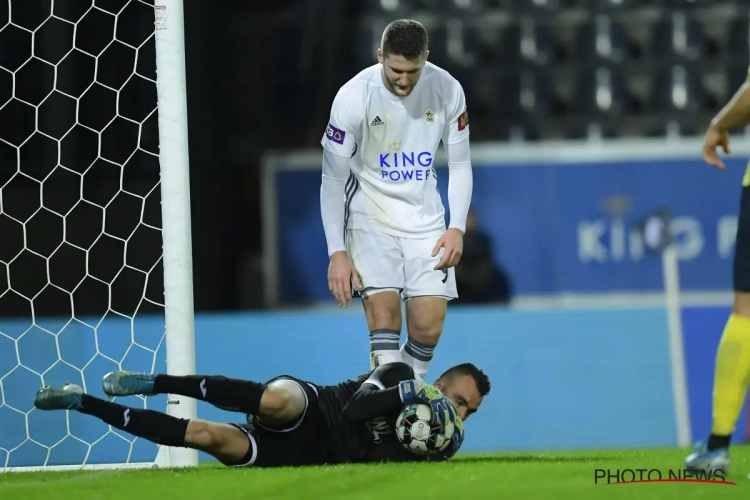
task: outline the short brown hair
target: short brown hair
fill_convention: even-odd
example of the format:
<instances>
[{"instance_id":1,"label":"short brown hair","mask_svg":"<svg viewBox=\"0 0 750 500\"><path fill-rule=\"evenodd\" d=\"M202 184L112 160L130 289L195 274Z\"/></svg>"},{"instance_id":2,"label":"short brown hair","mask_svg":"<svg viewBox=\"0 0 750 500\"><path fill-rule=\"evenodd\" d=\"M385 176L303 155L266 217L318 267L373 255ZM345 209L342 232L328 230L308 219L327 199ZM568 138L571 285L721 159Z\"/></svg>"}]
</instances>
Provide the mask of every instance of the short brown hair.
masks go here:
<instances>
[{"instance_id":1,"label":"short brown hair","mask_svg":"<svg viewBox=\"0 0 750 500\"><path fill-rule=\"evenodd\" d=\"M381 48L384 57L391 55L402 56L409 60L415 60L426 55L428 43L428 36L425 27L418 21L407 19L399 19L390 23L384 30L381 42Z\"/></svg>"},{"instance_id":2,"label":"short brown hair","mask_svg":"<svg viewBox=\"0 0 750 500\"><path fill-rule=\"evenodd\" d=\"M471 376L474 380L481 396L483 397L490 393L491 384L488 376L481 370L471 363L464 363L451 367L441 375L440 378L448 378L459 375L464 375Z\"/></svg>"}]
</instances>

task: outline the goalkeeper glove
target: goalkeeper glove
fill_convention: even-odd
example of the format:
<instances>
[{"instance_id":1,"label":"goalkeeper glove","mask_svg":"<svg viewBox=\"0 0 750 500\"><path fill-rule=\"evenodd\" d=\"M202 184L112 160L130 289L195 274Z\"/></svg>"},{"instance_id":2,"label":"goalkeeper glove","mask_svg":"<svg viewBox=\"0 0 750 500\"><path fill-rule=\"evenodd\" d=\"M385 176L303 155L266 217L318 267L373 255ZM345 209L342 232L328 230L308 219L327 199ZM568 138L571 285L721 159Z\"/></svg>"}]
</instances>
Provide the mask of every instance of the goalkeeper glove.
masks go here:
<instances>
[{"instance_id":1,"label":"goalkeeper glove","mask_svg":"<svg viewBox=\"0 0 750 500\"><path fill-rule=\"evenodd\" d=\"M426 403L425 398L420 396L423 391L423 389L426 384L422 381L417 379L406 380L399 383L399 392L403 403L407 404Z\"/></svg>"},{"instance_id":2,"label":"goalkeeper glove","mask_svg":"<svg viewBox=\"0 0 750 500\"><path fill-rule=\"evenodd\" d=\"M442 425L450 421L454 421L458 418L457 411L453 403L445 397L443 393L435 387L420 380L407 380L399 383L399 391L403 403L408 404L425 404L431 407L431 426Z\"/></svg>"},{"instance_id":3,"label":"goalkeeper glove","mask_svg":"<svg viewBox=\"0 0 750 500\"><path fill-rule=\"evenodd\" d=\"M464 436L463 429L463 423L457 421L457 426L451 437L450 443L446 449L434 455L428 456L428 461L433 462L442 462L451 459L458 451L462 445Z\"/></svg>"},{"instance_id":4,"label":"goalkeeper glove","mask_svg":"<svg viewBox=\"0 0 750 500\"><path fill-rule=\"evenodd\" d=\"M451 444L441 454L445 460L452 458L456 454L460 448L462 444L463 438L463 432L459 431L459 429L456 429L453 434L451 438Z\"/></svg>"}]
</instances>

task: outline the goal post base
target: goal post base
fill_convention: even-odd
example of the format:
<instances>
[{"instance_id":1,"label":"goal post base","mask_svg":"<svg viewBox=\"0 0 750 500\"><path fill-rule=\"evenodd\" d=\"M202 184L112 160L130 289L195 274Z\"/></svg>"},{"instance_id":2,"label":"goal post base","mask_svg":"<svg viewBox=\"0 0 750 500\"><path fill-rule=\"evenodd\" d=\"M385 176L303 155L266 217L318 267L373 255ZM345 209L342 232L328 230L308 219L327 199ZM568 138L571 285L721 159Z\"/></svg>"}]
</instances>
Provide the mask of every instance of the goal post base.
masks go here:
<instances>
[{"instance_id":1,"label":"goal post base","mask_svg":"<svg viewBox=\"0 0 750 500\"><path fill-rule=\"evenodd\" d=\"M79 470L84 471L113 470L141 469L146 468L161 468L154 462L147 462L143 463L106 464L67 465L49 466L28 466L0 468L0 474L5 473L40 472L52 472L75 471Z\"/></svg>"},{"instance_id":2,"label":"goal post base","mask_svg":"<svg viewBox=\"0 0 750 500\"><path fill-rule=\"evenodd\" d=\"M143 469L149 468L156 469L178 469L194 467L196 465L170 465L170 458L171 452L175 449L165 446L159 446L156 458L153 462L121 463L107 464L63 465L39 466L0 467L0 474L5 473L40 472L88 471L109 470L120 470Z\"/></svg>"},{"instance_id":3,"label":"goal post base","mask_svg":"<svg viewBox=\"0 0 750 500\"><path fill-rule=\"evenodd\" d=\"M177 448L165 446L159 446L159 450L156 458L154 462L154 467L159 468L189 468L197 466L199 461L198 456L198 451L193 449L185 448Z\"/></svg>"}]
</instances>

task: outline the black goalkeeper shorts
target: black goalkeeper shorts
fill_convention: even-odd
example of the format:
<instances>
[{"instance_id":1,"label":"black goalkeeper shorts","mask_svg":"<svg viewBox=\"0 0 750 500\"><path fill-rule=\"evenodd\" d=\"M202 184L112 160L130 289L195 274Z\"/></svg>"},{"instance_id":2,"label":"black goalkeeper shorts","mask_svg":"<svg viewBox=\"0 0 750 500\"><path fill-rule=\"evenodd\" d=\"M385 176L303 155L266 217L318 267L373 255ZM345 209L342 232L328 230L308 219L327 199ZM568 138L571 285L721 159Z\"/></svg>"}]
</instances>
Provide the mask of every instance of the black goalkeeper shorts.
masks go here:
<instances>
[{"instance_id":1,"label":"black goalkeeper shorts","mask_svg":"<svg viewBox=\"0 0 750 500\"><path fill-rule=\"evenodd\" d=\"M317 386L290 376L280 376L270 380L266 384L283 379L297 383L303 391L306 399L305 408L301 417L284 428L274 429L266 426L256 417L248 415L248 424L232 424L247 435L251 445L247 455L237 463L224 463L232 467L273 467L296 466L323 464L325 460L328 437L328 429L320 407Z\"/></svg>"},{"instance_id":2,"label":"black goalkeeper shorts","mask_svg":"<svg viewBox=\"0 0 750 500\"><path fill-rule=\"evenodd\" d=\"M733 290L743 292L750 292L750 187L743 187L740 205L733 266Z\"/></svg>"}]
</instances>

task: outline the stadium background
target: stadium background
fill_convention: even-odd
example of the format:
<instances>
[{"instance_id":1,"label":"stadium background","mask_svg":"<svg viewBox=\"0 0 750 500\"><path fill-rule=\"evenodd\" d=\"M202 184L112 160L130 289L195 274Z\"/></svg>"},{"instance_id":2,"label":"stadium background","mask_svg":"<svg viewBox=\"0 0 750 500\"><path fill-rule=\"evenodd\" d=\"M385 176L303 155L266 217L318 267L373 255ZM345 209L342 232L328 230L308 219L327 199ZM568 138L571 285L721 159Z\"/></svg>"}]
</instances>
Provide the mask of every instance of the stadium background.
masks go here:
<instances>
[{"instance_id":1,"label":"stadium background","mask_svg":"<svg viewBox=\"0 0 750 500\"><path fill-rule=\"evenodd\" d=\"M683 329L692 437L700 438L709 430L713 357L729 308L732 247L741 178L749 148L741 130L734 137L734 154L725 173L714 171L700 162L700 135L709 119L737 88L748 70L749 12L739 1L635 0L340 1L186 2L186 39L198 372L264 379L284 372L330 384L368 369L366 326L358 304L345 312L332 307L327 291L325 241L318 214L320 141L332 98L341 84L371 62L383 26L394 17L415 17L431 30L430 59L454 73L464 85L470 109L475 170L473 209L495 244L495 257L509 273L515 294L511 305L452 305L431 373L469 359L489 372L494 392L467 428L466 450L536 450L668 446L677 444L666 314L660 294L660 261L644 251L632 229L643 216L662 205L673 209L683 291ZM163 332L163 320L141 309L133 339L127 322L106 316L96 331L69 322L70 312L54 293L39 295L32 313L17 287L45 288L47 269L32 258L20 259L0 269L24 278L0 295L0 383L0 464L31 465L42 463L51 445L50 463L80 463L92 442L90 461L123 461L130 444L88 420L64 420L28 410L39 375L59 359L82 370L89 386L114 365L103 353L132 369L148 369ZM36 186L7 184L2 193L18 210L33 214ZM128 309L133 297L143 295L143 282L121 279L109 308ZM101 308L101 290L91 285L75 297L76 314L95 316ZM3 216L0 260L29 245ZM16 64L25 41L5 29L0 67ZM115 175L104 170L91 177L90 194L107 191ZM105 270L119 249L100 245L89 255ZM0 122L0 138L15 134L19 123L7 106ZM15 170L15 153L5 147L0 153L4 184ZM46 378L55 384L81 375L60 363ZM138 440L131 460L153 459L154 446ZM224 420L233 416L201 405L199 417ZM139 170L137 182L153 183L158 173L150 165ZM33 231L53 234L55 222L39 218ZM41 141L31 169L50 161ZM33 89L44 84L27 70L22 87ZM748 436L746 409L735 436L739 442ZM71 86L86 73L84 66L74 66ZM444 164L438 174L444 197L448 177ZM78 139L76 154L85 155L86 140ZM46 2L26 2L30 12Z\"/></svg>"}]
</instances>

